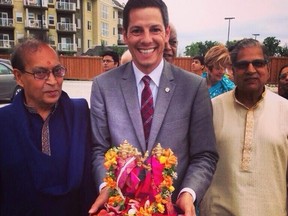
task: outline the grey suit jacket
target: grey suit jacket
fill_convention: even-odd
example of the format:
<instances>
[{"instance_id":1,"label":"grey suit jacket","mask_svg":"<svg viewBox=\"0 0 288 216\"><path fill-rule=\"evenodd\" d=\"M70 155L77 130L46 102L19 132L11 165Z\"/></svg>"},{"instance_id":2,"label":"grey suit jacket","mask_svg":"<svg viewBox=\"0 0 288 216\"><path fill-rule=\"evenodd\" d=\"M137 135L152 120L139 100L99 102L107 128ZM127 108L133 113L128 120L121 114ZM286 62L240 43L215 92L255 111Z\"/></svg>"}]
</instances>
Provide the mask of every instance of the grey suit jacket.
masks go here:
<instances>
[{"instance_id":1,"label":"grey suit jacket","mask_svg":"<svg viewBox=\"0 0 288 216\"><path fill-rule=\"evenodd\" d=\"M178 177L174 184L175 190L173 194L174 201L181 189L185 187L192 188L196 193L198 203L201 200L210 183L215 170L218 157L215 147L215 138L213 126L211 101L208 92L205 79L183 70L165 61L164 68L161 76L148 145L148 152L159 142L163 148L171 148L177 157L178 161L177 171ZM95 181L98 186L102 183L105 175L105 170L103 165L104 155L107 150L113 146L119 146L125 139L136 147L143 153L146 151L146 147L135 78L131 62L96 77L93 82L91 96L91 119L93 134L93 173Z\"/></svg>"}]
</instances>

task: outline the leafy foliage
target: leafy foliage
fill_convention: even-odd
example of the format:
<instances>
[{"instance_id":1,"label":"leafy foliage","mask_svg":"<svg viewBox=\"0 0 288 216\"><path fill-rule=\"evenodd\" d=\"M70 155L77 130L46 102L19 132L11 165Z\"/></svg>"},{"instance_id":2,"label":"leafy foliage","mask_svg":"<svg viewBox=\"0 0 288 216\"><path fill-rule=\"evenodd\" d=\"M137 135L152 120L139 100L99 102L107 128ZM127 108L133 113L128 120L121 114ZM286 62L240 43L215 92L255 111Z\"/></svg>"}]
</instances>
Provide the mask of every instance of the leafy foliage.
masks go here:
<instances>
[{"instance_id":1,"label":"leafy foliage","mask_svg":"<svg viewBox=\"0 0 288 216\"><path fill-rule=\"evenodd\" d=\"M268 37L264 39L263 44L265 46L266 50L268 56L274 56L278 54L279 54L280 49L281 47L279 45L281 41L277 39L275 38L277 37Z\"/></svg>"},{"instance_id":2,"label":"leafy foliage","mask_svg":"<svg viewBox=\"0 0 288 216\"><path fill-rule=\"evenodd\" d=\"M273 37L268 37L264 39L263 44L265 46L266 50L268 56L288 56L288 46L287 44L281 48L280 44L281 40L277 39L276 37L272 36ZM193 56L200 55L204 56L209 49L213 46L214 46L220 43L216 41L205 41L204 43L202 42L198 42L192 43L189 45L185 47L184 55L188 56L193 57ZM237 42L237 40L233 40L235 41L230 41L226 43L226 47L229 49L234 46Z\"/></svg>"},{"instance_id":3,"label":"leafy foliage","mask_svg":"<svg viewBox=\"0 0 288 216\"><path fill-rule=\"evenodd\" d=\"M204 56L209 49L214 46L219 44L219 42L213 41L205 41L204 43L202 42L190 43L192 44L185 47L185 52L184 52L186 56L190 56L190 57L198 55L200 55Z\"/></svg>"}]
</instances>

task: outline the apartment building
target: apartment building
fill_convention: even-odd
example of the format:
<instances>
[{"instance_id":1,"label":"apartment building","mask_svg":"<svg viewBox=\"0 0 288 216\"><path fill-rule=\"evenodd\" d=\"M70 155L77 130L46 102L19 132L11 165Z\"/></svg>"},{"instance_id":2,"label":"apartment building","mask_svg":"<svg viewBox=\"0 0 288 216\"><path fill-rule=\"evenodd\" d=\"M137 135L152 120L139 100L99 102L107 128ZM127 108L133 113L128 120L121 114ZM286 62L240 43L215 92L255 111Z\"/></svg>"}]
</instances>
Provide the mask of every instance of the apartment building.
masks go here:
<instances>
[{"instance_id":1,"label":"apartment building","mask_svg":"<svg viewBox=\"0 0 288 216\"><path fill-rule=\"evenodd\" d=\"M57 50L59 54L66 55L80 55L95 46L104 45L110 46L123 44L122 31L123 6L116 0L0 0L0 54L10 54L14 46L24 37L34 36L46 40Z\"/></svg>"}]
</instances>

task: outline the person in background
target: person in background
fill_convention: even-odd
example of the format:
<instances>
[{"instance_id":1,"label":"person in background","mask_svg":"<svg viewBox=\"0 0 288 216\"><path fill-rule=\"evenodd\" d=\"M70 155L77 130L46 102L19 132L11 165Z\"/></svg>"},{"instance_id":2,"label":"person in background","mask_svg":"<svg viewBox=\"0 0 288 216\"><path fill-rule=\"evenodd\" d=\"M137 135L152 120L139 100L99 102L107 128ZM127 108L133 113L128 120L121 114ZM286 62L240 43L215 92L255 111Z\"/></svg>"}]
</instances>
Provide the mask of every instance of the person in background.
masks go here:
<instances>
[{"instance_id":1,"label":"person in background","mask_svg":"<svg viewBox=\"0 0 288 216\"><path fill-rule=\"evenodd\" d=\"M202 72L203 73L205 69L204 58L203 56L194 56L192 59L191 67L191 71L196 74L200 76L202 76Z\"/></svg>"},{"instance_id":2,"label":"person in background","mask_svg":"<svg viewBox=\"0 0 288 216\"><path fill-rule=\"evenodd\" d=\"M36 39L30 38L15 47L11 60L13 70L17 83L23 88L15 97L12 103L0 109L0 211L0 215L53 215L57 216L80 215L87 215L88 208L91 204L94 188L91 172L91 150L90 146L91 136L88 105L85 99L70 99L66 93L62 91L62 85L66 70L60 62L54 49L47 44Z\"/></svg>"},{"instance_id":3,"label":"person in background","mask_svg":"<svg viewBox=\"0 0 288 216\"><path fill-rule=\"evenodd\" d=\"M119 58L119 56L117 52L113 51L106 51L101 55L102 59L102 64L104 71L105 72L114 68L118 67L120 63Z\"/></svg>"},{"instance_id":4,"label":"person in background","mask_svg":"<svg viewBox=\"0 0 288 216\"><path fill-rule=\"evenodd\" d=\"M278 94L283 97L287 99L288 99L288 64L286 65L285 65L280 69L278 77Z\"/></svg>"},{"instance_id":5,"label":"person in background","mask_svg":"<svg viewBox=\"0 0 288 216\"><path fill-rule=\"evenodd\" d=\"M131 61L132 60L132 56L128 48L122 55L121 58L121 62L120 60L122 66L124 64Z\"/></svg>"},{"instance_id":6,"label":"person in background","mask_svg":"<svg viewBox=\"0 0 288 216\"><path fill-rule=\"evenodd\" d=\"M164 148L170 148L178 158L177 174L178 178L174 182L174 189L172 200L187 216L195 216L194 204L198 204L201 200L212 179L218 158L215 148L215 140L212 119L212 108L205 80L198 76L173 65L164 60L163 53L165 45L169 40L170 30L167 5L161 0L128 0L123 10L123 32L124 40L130 51L133 59L131 64L125 64L108 73L104 73L94 78L91 93L91 120L93 135L93 172L97 186L101 188L100 193L90 210L89 214L95 214L108 199L109 188L103 184L103 177L107 174L103 165L105 153L112 147L118 147L125 139L144 155L146 151L150 152L158 142ZM149 115L147 120L143 114L146 103L142 103L142 92L145 88L149 93Z\"/></svg>"},{"instance_id":7,"label":"person in background","mask_svg":"<svg viewBox=\"0 0 288 216\"><path fill-rule=\"evenodd\" d=\"M282 216L287 216L287 188L288 176L287 178L288 153L287 149L288 143L288 101L271 91L265 86L270 75L267 56L263 47L257 40L249 38L238 41L230 54L231 58L236 88L217 97L212 99L213 109L213 118L219 155L219 160L216 171L211 184L201 204L201 216L210 216L214 215L229 216L233 215L242 216L252 215L255 216L269 216L273 215Z\"/></svg>"},{"instance_id":8,"label":"person in background","mask_svg":"<svg viewBox=\"0 0 288 216\"><path fill-rule=\"evenodd\" d=\"M230 58L228 50L224 45L216 45L209 49L205 55L204 60L204 61L207 71L202 74L202 77L206 78L207 84L209 91L210 97L213 98L223 93L231 90L235 88L234 84L231 80L224 76L225 72L225 69L231 64L230 62Z\"/></svg>"},{"instance_id":9,"label":"person in background","mask_svg":"<svg viewBox=\"0 0 288 216\"><path fill-rule=\"evenodd\" d=\"M164 54L163 52L164 59L170 63L173 63L175 58L177 54L177 49L178 45L177 34L175 27L171 22L170 25L170 34L169 41L165 43Z\"/></svg>"}]
</instances>

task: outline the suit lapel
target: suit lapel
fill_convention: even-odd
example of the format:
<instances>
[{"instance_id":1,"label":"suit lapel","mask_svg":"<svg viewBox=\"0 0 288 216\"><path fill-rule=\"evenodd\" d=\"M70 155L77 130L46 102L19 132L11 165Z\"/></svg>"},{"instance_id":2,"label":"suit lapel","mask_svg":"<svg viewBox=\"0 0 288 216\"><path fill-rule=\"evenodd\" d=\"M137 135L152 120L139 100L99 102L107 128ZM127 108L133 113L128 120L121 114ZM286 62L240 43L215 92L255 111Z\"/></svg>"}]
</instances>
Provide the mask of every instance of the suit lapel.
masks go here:
<instances>
[{"instance_id":1,"label":"suit lapel","mask_svg":"<svg viewBox=\"0 0 288 216\"><path fill-rule=\"evenodd\" d=\"M132 65L130 62L124 70L124 73L122 77L121 83L121 87L123 94L124 99L131 121L132 126L133 125L134 129L142 150L142 152L146 152L146 147L144 135L143 126L141 116L139 101L137 91L135 75L134 76ZM138 144L131 143L131 144L136 145Z\"/></svg>"},{"instance_id":2,"label":"suit lapel","mask_svg":"<svg viewBox=\"0 0 288 216\"><path fill-rule=\"evenodd\" d=\"M175 88L176 85L174 81L174 77L172 73L171 65L165 62L162 74L160 80L157 97L154 113L153 118L149 139L148 148L148 149L150 153L152 149L155 144L158 135L164 119L169 106L169 104L173 95Z\"/></svg>"}]
</instances>

